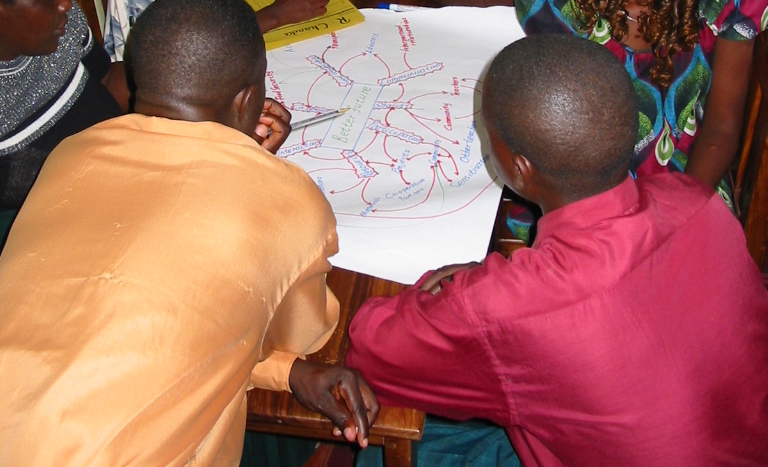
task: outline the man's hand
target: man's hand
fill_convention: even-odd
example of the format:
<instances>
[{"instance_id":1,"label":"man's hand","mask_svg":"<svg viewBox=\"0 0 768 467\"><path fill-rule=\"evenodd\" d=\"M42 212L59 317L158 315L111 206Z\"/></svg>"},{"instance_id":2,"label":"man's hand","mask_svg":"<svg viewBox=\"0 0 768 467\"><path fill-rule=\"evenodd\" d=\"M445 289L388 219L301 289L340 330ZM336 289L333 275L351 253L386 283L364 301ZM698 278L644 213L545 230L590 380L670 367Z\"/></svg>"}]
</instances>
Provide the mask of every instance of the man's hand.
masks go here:
<instances>
[{"instance_id":1,"label":"man's hand","mask_svg":"<svg viewBox=\"0 0 768 467\"><path fill-rule=\"evenodd\" d=\"M282 26L308 20L323 15L327 12L327 5L330 0L276 0L274 3L258 11L257 16L260 27L263 33Z\"/></svg>"},{"instance_id":2,"label":"man's hand","mask_svg":"<svg viewBox=\"0 0 768 467\"><path fill-rule=\"evenodd\" d=\"M271 98L267 98L264 103L264 107L258 124L254 132L253 138L269 151L275 153L288 137L291 130L290 122L291 118L290 112L282 105Z\"/></svg>"},{"instance_id":3,"label":"man's hand","mask_svg":"<svg viewBox=\"0 0 768 467\"><path fill-rule=\"evenodd\" d=\"M333 433L336 437L343 435L347 441L352 442L356 439L359 445L364 448L368 445L369 428L374 422L380 410L379 404L374 394L357 371L343 367L307 362L298 358L292 366L289 377L289 385L294 395L303 406L328 417L335 426Z\"/></svg>"},{"instance_id":4,"label":"man's hand","mask_svg":"<svg viewBox=\"0 0 768 467\"><path fill-rule=\"evenodd\" d=\"M448 265L438 269L423 282L419 287L421 290L430 291L433 295L441 290L443 281L451 283L453 274L458 271L473 268L480 265L477 261L463 264Z\"/></svg>"}]
</instances>

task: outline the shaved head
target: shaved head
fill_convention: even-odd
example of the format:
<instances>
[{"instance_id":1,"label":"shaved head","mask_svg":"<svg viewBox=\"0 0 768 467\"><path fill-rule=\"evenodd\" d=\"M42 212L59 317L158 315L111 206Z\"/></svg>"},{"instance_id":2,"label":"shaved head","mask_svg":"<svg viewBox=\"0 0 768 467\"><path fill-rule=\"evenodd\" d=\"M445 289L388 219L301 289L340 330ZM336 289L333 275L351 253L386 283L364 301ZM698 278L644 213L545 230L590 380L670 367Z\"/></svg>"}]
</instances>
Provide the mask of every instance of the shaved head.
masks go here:
<instances>
[{"instance_id":1,"label":"shaved head","mask_svg":"<svg viewBox=\"0 0 768 467\"><path fill-rule=\"evenodd\" d=\"M627 176L638 129L638 108L633 85L629 75L614 55L603 46L584 39L568 35L537 35L522 39L506 47L494 60L485 79L483 98L483 114L487 126L510 151L525 157L563 198L573 200L597 194L621 183Z\"/></svg>"},{"instance_id":2,"label":"shaved head","mask_svg":"<svg viewBox=\"0 0 768 467\"><path fill-rule=\"evenodd\" d=\"M260 79L263 85L263 74L266 67L265 44L253 9L244 0L157 0L139 17L129 37L130 66L136 88L137 97L149 95L158 96L165 100L196 105L206 105L224 101L229 102L238 91Z\"/></svg>"}]
</instances>

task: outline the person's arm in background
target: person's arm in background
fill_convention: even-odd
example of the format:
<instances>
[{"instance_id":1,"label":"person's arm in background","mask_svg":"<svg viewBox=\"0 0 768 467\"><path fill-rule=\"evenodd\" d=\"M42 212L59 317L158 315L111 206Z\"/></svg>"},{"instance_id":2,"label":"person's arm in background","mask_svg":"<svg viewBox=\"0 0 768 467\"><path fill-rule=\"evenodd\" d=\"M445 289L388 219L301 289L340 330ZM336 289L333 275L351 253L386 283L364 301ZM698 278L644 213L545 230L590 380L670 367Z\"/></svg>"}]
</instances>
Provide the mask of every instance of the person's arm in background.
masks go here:
<instances>
[{"instance_id":1,"label":"person's arm in background","mask_svg":"<svg viewBox=\"0 0 768 467\"><path fill-rule=\"evenodd\" d=\"M103 34L103 46L110 58L112 65L109 73L102 82L125 112L129 111L130 101L130 91L124 59L125 49L130 29L139 15L151 4L153 0L108 0L105 15Z\"/></svg>"},{"instance_id":2,"label":"person's arm in background","mask_svg":"<svg viewBox=\"0 0 768 467\"><path fill-rule=\"evenodd\" d=\"M437 283L427 275L413 287L393 297L376 297L365 303L356 314L349 328L350 346L346 354L345 364L360 371L373 389L382 404L410 407L454 419L485 418L506 426L509 419L509 410L500 380L495 370L494 353L483 327L469 310L467 303L472 295L485 294L482 282L488 275L485 267L477 267L470 271L456 271L451 280L442 281L439 292L431 293Z\"/></svg>"},{"instance_id":3,"label":"person's arm in background","mask_svg":"<svg viewBox=\"0 0 768 467\"><path fill-rule=\"evenodd\" d=\"M714 187L718 185L729 169L738 149L741 133L745 107L745 102L749 84L754 40L730 40L717 38L715 44L712 71L712 81L705 105L703 125L691 152L685 172L704 181Z\"/></svg>"},{"instance_id":4,"label":"person's arm in background","mask_svg":"<svg viewBox=\"0 0 768 467\"><path fill-rule=\"evenodd\" d=\"M267 33L273 29L289 24L305 21L322 15L326 13L327 9L328 0L276 0L272 4L256 12L259 25L263 33Z\"/></svg>"},{"instance_id":5,"label":"person's arm in background","mask_svg":"<svg viewBox=\"0 0 768 467\"><path fill-rule=\"evenodd\" d=\"M108 73L101 81L116 101L124 113L128 112L129 108L130 92L128 87L124 62L120 61L121 62L113 62Z\"/></svg>"}]
</instances>

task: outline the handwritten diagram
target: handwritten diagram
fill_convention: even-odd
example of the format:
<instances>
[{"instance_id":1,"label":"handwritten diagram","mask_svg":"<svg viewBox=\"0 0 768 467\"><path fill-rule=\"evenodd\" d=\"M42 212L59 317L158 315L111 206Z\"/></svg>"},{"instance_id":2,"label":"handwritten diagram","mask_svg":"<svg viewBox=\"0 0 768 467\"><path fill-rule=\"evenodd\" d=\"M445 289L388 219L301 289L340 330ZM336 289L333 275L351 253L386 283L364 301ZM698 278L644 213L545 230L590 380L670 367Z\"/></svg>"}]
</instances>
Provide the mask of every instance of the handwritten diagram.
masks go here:
<instances>
[{"instance_id":1,"label":"handwritten diagram","mask_svg":"<svg viewBox=\"0 0 768 467\"><path fill-rule=\"evenodd\" d=\"M363 10L367 22L352 28L270 52L267 79L267 94L289 108L296 121L339 108L350 109L340 117L295 131L276 155L302 166L329 199L338 220L341 252L333 261L339 266L406 283L414 282L423 271L449 263L481 259L485 254L501 189L488 163L487 146L481 142L476 120L480 110L481 73L498 50L518 37L512 8L475 9L453 8L401 14L376 10ZM462 30L478 30L470 38L455 33Z\"/></svg>"}]
</instances>

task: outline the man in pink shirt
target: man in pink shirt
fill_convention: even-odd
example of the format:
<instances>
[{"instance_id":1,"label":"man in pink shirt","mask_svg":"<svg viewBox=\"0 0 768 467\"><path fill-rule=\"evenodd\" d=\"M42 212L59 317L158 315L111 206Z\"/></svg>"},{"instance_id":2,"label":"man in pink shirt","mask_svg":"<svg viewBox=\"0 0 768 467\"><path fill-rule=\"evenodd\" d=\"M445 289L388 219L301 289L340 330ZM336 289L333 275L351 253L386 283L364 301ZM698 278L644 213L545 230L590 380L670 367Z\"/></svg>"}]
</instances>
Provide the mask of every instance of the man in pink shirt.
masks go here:
<instances>
[{"instance_id":1,"label":"man in pink shirt","mask_svg":"<svg viewBox=\"0 0 768 467\"><path fill-rule=\"evenodd\" d=\"M372 299L358 312L351 325L347 364L360 370L383 403L409 406L454 419L484 418L504 426L524 466L595 465L768 465L768 293L746 248L740 225L710 187L683 174L667 174L636 180L626 176L637 131L637 105L630 78L609 51L588 41L564 36L529 37L507 47L495 58L483 86L483 117L489 132L495 170L512 190L539 205L544 213L533 248L516 251L509 259L491 253L481 265L448 267L426 275L412 288L394 297Z\"/></svg>"}]
</instances>

